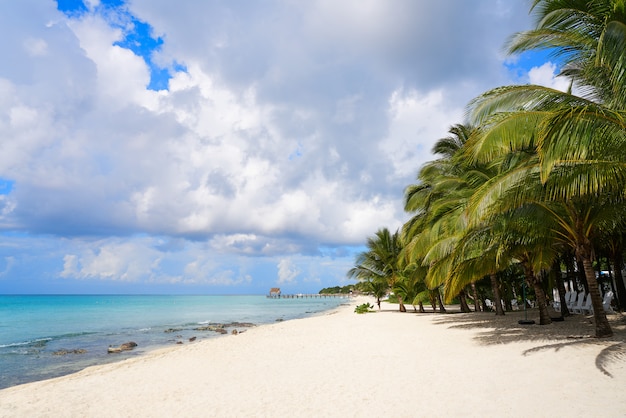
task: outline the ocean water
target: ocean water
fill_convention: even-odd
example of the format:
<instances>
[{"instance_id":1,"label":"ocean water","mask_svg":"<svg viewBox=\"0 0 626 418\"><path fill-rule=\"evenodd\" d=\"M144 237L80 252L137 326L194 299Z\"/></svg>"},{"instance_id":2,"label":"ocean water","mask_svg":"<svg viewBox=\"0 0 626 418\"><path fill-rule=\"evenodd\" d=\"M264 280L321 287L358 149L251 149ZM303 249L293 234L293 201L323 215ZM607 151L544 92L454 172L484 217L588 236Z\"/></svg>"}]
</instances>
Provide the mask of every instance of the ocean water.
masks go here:
<instances>
[{"instance_id":1,"label":"ocean water","mask_svg":"<svg viewBox=\"0 0 626 418\"><path fill-rule=\"evenodd\" d=\"M219 333L193 329L211 324L251 323L257 325L309 316L335 307L348 301L342 298L271 299L264 296L241 296L83 295L10 295L0 297L0 389L24 383L60 376L78 371L88 366L112 362L139 355L153 349L179 343L190 344L190 338L202 339L224 337ZM134 350L116 354L107 354L108 346L117 346L130 341L139 344ZM234 329L242 331L247 328L240 326L226 327L229 333ZM55 354L62 350L71 351L64 355Z\"/></svg>"}]
</instances>

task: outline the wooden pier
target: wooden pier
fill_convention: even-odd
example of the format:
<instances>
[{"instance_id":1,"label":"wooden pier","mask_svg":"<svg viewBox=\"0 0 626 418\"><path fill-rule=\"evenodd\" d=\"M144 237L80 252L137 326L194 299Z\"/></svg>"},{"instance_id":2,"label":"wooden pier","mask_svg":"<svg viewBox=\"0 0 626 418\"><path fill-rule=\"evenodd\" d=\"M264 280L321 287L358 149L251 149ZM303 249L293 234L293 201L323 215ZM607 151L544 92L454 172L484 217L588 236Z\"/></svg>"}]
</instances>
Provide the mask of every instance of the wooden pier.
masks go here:
<instances>
[{"instance_id":1,"label":"wooden pier","mask_svg":"<svg viewBox=\"0 0 626 418\"><path fill-rule=\"evenodd\" d=\"M276 299L284 299L317 298L347 298L353 296L349 294L300 294L302 293L296 294L283 294L277 293L279 294L271 294L267 295L267 298Z\"/></svg>"}]
</instances>

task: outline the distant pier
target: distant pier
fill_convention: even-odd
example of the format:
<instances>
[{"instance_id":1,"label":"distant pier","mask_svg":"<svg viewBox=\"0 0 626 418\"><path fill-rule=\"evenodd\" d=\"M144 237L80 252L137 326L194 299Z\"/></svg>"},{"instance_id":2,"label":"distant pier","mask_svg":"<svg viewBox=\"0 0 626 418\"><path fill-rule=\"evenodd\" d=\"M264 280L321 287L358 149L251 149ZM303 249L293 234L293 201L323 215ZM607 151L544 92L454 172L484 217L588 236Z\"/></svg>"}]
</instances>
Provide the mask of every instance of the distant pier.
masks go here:
<instances>
[{"instance_id":1,"label":"distant pier","mask_svg":"<svg viewBox=\"0 0 626 418\"><path fill-rule=\"evenodd\" d=\"M303 293L295 294L278 294L271 294L267 295L267 298L276 299L289 299L312 298L347 298L353 296L349 294L301 294Z\"/></svg>"}]
</instances>

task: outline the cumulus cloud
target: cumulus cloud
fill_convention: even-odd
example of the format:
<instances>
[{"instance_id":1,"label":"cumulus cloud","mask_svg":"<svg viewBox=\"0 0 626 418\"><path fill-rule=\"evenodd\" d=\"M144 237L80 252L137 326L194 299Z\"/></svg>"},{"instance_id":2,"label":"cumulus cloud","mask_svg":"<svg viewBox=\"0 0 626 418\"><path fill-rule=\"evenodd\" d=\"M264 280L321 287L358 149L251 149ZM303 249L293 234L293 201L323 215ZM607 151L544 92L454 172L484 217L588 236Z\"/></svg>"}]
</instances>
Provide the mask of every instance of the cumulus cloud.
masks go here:
<instances>
[{"instance_id":1,"label":"cumulus cloud","mask_svg":"<svg viewBox=\"0 0 626 418\"><path fill-rule=\"evenodd\" d=\"M7 275L10 271L15 262L15 257L11 256L6 256L8 257L4 257L4 268L0 273L0 278Z\"/></svg>"},{"instance_id":2,"label":"cumulus cloud","mask_svg":"<svg viewBox=\"0 0 626 418\"><path fill-rule=\"evenodd\" d=\"M277 284L293 283L296 279L300 273L300 272L292 262L288 259L281 259L278 264L278 277Z\"/></svg>"},{"instance_id":3,"label":"cumulus cloud","mask_svg":"<svg viewBox=\"0 0 626 418\"><path fill-rule=\"evenodd\" d=\"M0 45L5 64L0 64L0 178L15 181L15 188L0 197L0 228L40 236L58 237L66 247L58 259L63 278L228 285L248 285L260 279L246 263L273 266L273 271L263 270L264 280L278 275L280 283L294 283L300 273L305 281L340 280L351 251L382 225L395 229L403 223L402 190L413 181L420 165L431 158L430 147L453 124L462 122L462 109L470 99L488 88L508 82L500 49L507 35L528 26L526 2L493 0L424 2L408 0L327 1L293 2L278 0L255 4L138 0L105 10L98 1L88 1L82 13L66 15L56 10L54 1L25 0L0 4L0 23L5 38L15 40ZM164 42L146 58L121 45L126 32L132 29L131 17L150 25L152 36ZM149 90L155 64L171 72L167 90ZM550 66L531 72L530 77L550 82ZM327 248L347 256L334 259L327 254Z\"/></svg>"},{"instance_id":4,"label":"cumulus cloud","mask_svg":"<svg viewBox=\"0 0 626 418\"><path fill-rule=\"evenodd\" d=\"M81 254L66 254L64 258L63 270L59 276L69 278L89 279L93 278L105 280L136 281L142 278L148 273L158 267L159 260L154 251L146 251L145 247L139 246L132 242L126 241L122 242L98 242L93 244L91 248L85 248Z\"/></svg>"},{"instance_id":5,"label":"cumulus cloud","mask_svg":"<svg viewBox=\"0 0 626 418\"><path fill-rule=\"evenodd\" d=\"M551 62L547 62L540 66L531 68L528 74L530 84L539 85L556 89L564 92L569 89L571 82L567 77L557 77L558 72L556 64Z\"/></svg>"}]
</instances>

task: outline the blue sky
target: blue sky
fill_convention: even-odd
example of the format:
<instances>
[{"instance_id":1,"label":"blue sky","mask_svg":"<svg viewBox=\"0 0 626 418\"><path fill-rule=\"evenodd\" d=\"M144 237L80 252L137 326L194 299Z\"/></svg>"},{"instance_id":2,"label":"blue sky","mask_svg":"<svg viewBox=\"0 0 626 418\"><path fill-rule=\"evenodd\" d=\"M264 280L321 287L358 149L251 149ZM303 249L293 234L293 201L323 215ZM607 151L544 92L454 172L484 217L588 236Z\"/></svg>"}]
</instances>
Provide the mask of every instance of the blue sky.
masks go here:
<instances>
[{"instance_id":1,"label":"blue sky","mask_svg":"<svg viewBox=\"0 0 626 418\"><path fill-rule=\"evenodd\" d=\"M564 88L553 76L557 69L545 54L505 57L502 46L513 32L531 27L527 0L442 0L436 1L330 0L242 2L234 1L174 2L163 0L70 1L24 0L0 3L0 33L7 42L0 44L0 245L0 293L265 293L275 285L287 292L316 292L322 287L350 284L345 275L366 239L381 227L396 229L408 218L402 211L402 190L414 181L419 166L431 159L430 148L452 125L463 121L466 102L489 88L512 83L536 83Z\"/></svg>"}]
</instances>

